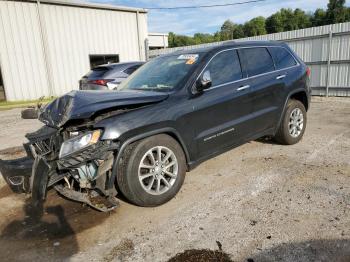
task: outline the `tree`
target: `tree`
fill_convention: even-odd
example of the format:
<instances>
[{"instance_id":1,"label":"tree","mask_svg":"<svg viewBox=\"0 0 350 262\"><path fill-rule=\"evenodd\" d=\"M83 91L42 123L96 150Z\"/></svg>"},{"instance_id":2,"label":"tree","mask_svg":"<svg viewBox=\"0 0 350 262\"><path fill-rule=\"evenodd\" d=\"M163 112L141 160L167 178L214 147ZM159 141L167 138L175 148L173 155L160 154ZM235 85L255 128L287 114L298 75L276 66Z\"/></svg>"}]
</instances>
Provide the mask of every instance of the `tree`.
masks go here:
<instances>
[{"instance_id":1,"label":"tree","mask_svg":"<svg viewBox=\"0 0 350 262\"><path fill-rule=\"evenodd\" d=\"M327 24L327 12L323 9L317 9L314 13L313 17L311 19L312 26L323 26L323 25Z\"/></svg>"},{"instance_id":2,"label":"tree","mask_svg":"<svg viewBox=\"0 0 350 262\"><path fill-rule=\"evenodd\" d=\"M232 35L232 39L236 39L243 38L245 37L244 28L244 26L240 24L238 25L236 25L233 31Z\"/></svg>"},{"instance_id":3,"label":"tree","mask_svg":"<svg viewBox=\"0 0 350 262\"><path fill-rule=\"evenodd\" d=\"M297 25L297 29L302 29L306 28L311 27L312 23L311 22L311 16L307 14L302 10L298 8L294 10L294 20L295 20Z\"/></svg>"},{"instance_id":4,"label":"tree","mask_svg":"<svg viewBox=\"0 0 350 262\"><path fill-rule=\"evenodd\" d=\"M197 33L193 36L195 44L208 43L214 42L215 40L215 39L214 35L209 34Z\"/></svg>"},{"instance_id":5,"label":"tree","mask_svg":"<svg viewBox=\"0 0 350 262\"><path fill-rule=\"evenodd\" d=\"M327 18L329 21L329 23L341 23L346 21L347 15L347 9L345 6L345 0L330 0L328 4L327 14Z\"/></svg>"},{"instance_id":6,"label":"tree","mask_svg":"<svg viewBox=\"0 0 350 262\"><path fill-rule=\"evenodd\" d=\"M284 23L283 18L281 12L277 12L266 19L266 31L269 33L274 33L283 32L284 30Z\"/></svg>"},{"instance_id":7,"label":"tree","mask_svg":"<svg viewBox=\"0 0 350 262\"><path fill-rule=\"evenodd\" d=\"M169 47L175 47L175 34L173 32L169 32L168 37L168 43Z\"/></svg>"},{"instance_id":8,"label":"tree","mask_svg":"<svg viewBox=\"0 0 350 262\"><path fill-rule=\"evenodd\" d=\"M282 9L280 10L284 27L283 31L289 31L299 29L298 26L297 22L294 18L294 13L292 9Z\"/></svg>"},{"instance_id":9,"label":"tree","mask_svg":"<svg viewBox=\"0 0 350 262\"><path fill-rule=\"evenodd\" d=\"M177 35L172 32L170 32L168 37L169 47L176 47L192 45L196 44L194 38L192 37L187 36L183 35Z\"/></svg>"},{"instance_id":10,"label":"tree","mask_svg":"<svg viewBox=\"0 0 350 262\"><path fill-rule=\"evenodd\" d=\"M244 29L245 35L249 37L252 36L256 36L266 34L266 21L264 17L260 16L261 17L257 17L251 20L244 25Z\"/></svg>"},{"instance_id":11,"label":"tree","mask_svg":"<svg viewBox=\"0 0 350 262\"><path fill-rule=\"evenodd\" d=\"M235 24L230 20L226 20L221 27L220 34L221 35L220 39L223 41L233 39L233 32L235 28Z\"/></svg>"},{"instance_id":12,"label":"tree","mask_svg":"<svg viewBox=\"0 0 350 262\"><path fill-rule=\"evenodd\" d=\"M214 33L214 37L215 41L220 41L221 39L221 35L220 31L218 31Z\"/></svg>"}]
</instances>

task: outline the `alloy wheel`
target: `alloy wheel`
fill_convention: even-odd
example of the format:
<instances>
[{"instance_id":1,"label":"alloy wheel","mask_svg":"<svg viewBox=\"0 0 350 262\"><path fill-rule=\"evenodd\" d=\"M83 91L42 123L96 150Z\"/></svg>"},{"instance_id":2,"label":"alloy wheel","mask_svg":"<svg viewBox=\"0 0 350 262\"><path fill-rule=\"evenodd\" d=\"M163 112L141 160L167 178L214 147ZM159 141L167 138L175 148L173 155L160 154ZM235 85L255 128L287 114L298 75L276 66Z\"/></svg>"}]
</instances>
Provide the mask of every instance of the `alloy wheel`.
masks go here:
<instances>
[{"instance_id":1,"label":"alloy wheel","mask_svg":"<svg viewBox=\"0 0 350 262\"><path fill-rule=\"evenodd\" d=\"M156 146L147 151L142 158L139 165L138 171L138 175L140 183L143 189L148 193L154 195L159 195L163 194L172 188L176 180L178 173L179 165L176 157L172 150L166 147L162 146Z\"/></svg>"},{"instance_id":2,"label":"alloy wheel","mask_svg":"<svg viewBox=\"0 0 350 262\"><path fill-rule=\"evenodd\" d=\"M303 113L300 108L296 108L291 112L290 116L288 128L289 129L289 133L293 138L297 138L302 132L304 125L304 118Z\"/></svg>"}]
</instances>

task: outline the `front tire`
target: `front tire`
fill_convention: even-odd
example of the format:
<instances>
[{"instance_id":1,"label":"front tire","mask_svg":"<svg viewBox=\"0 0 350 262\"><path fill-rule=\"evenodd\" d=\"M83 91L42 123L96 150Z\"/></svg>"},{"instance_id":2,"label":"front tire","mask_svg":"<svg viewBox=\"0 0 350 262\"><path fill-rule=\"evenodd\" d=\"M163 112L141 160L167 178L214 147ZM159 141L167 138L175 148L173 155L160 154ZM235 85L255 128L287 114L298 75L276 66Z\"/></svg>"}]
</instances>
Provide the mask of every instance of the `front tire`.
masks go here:
<instances>
[{"instance_id":1,"label":"front tire","mask_svg":"<svg viewBox=\"0 0 350 262\"><path fill-rule=\"evenodd\" d=\"M184 153L181 147L176 140L169 136L164 134L149 137L129 145L125 150L123 155L118 165L118 170L117 179L118 187L124 196L131 202L139 206L150 207L158 206L167 202L177 194L183 183L186 171L186 161Z\"/></svg>"},{"instance_id":2,"label":"front tire","mask_svg":"<svg viewBox=\"0 0 350 262\"><path fill-rule=\"evenodd\" d=\"M292 145L298 143L302 138L304 134L306 128L307 120L307 113L305 107L301 102L297 100L292 99L288 101L287 107L279 128L274 139L279 143L286 145Z\"/></svg>"}]
</instances>

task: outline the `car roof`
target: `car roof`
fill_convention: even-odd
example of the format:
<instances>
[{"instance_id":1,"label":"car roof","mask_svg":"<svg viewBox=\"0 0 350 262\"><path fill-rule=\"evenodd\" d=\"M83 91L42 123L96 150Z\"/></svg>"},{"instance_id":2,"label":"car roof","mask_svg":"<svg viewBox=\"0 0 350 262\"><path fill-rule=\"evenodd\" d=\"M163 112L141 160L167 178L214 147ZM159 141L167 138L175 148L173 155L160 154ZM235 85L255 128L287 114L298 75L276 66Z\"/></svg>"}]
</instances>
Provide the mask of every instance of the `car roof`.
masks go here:
<instances>
[{"instance_id":1,"label":"car roof","mask_svg":"<svg viewBox=\"0 0 350 262\"><path fill-rule=\"evenodd\" d=\"M274 41L231 41L213 46L209 46L205 47L190 49L182 49L166 55L179 55L184 54L203 53L216 52L222 50L230 48L246 47L257 46L279 46L284 47L286 44L282 42Z\"/></svg>"}]
</instances>

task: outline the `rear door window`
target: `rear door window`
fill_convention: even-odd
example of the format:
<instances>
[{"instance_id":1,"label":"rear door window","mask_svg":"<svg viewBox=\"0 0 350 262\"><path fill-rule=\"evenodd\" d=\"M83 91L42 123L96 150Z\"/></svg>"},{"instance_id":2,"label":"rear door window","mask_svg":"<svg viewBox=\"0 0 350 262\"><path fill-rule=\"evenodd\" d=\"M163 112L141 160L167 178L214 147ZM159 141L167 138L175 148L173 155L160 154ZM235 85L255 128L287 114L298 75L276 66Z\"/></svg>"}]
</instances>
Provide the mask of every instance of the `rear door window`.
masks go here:
<instances>
[{"instance_id":1,"label":"rear door window","mask_svg":"<svg viewBox=\"0 0 350 262\"><path fill-rule=\"evenodd\" d=\"M270 47L269 50L274 60L276 67L277 70L282 69L290 67L297 65L297 63L293 56L284 48L278 47Z\"/></svg>"},{"instance_id":2,"label":"rear door window","mask_svg":"<svg viewBox=\"0 0 350 262\"><path fill-rule=\"evenodd\" d=\"M240 57L243 58L244 63L244 68L249 77L250 77L266 73L271 72L275 70L274 63L270 54L267 49L268 48L262 47L263 48L258 47L260 48L244 48L239 50L240 54Z\"/></svg>"},{"instance_id":3,"label":"rear door window","mask_svg":"<svg viewBox=\"0 0 350 262\"><path fill-rule=\"evenodd\" d=\"M212 81L212 86L216 86L224 84L242 79L242 72L238 55L236 50L230 50L219 53L215 56L208 65L205 71L209 69Z\"/></svg>"}]
</instances>

